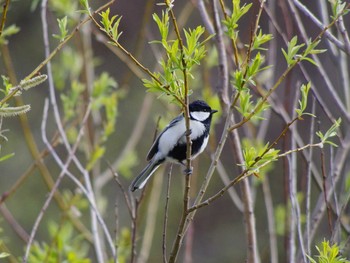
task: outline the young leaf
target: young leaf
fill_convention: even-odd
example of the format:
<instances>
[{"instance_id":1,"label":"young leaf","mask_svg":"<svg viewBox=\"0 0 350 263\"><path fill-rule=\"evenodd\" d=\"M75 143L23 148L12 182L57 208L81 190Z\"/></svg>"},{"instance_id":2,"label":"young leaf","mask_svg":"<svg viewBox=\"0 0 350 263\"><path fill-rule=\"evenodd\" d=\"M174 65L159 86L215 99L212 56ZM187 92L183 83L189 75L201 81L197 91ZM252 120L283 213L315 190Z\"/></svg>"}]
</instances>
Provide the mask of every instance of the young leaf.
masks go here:
<instances>
[{"instance_id":1,"label":"young leaf","mask_svg":"<svg viewBox=\"0 0 350 263\"><path fill-rule=\"evenodd\" d=\"M60 35L54 34L53 36L61 41L61 42L64 41L67 36L68 32L67 27L67 16L66 16L61 19L57 19L58 24L60 31Z\"/></svg>"},{"instance_id":2,"label":"young leaf","mask_svg":"<svg viewBox=\"0 0 350 263\"><path fill-rule=\"evenodd\" d=\"M296 109L297 115L298 113L298 118L301 119L303 114L304 116L305 114L309 115L313 117L315 117L316 116L310 113L306 113L304 112L307 106L307 100L309 91L311 87L311 82L309 82L305 85L303 84L300 89L301 91L301 100L299 100L299 109Z\"/></svg>"},{"instance_id":3,"label":"young leaf","mask_svg":"<svg viewBox=\"0 0 350 263\"><path fill-rule=\"evenodd\" d=\"M337 119L334 124L327 130L325 134L324 134L320 131L316 132L317 136L320 138L322 144L326 144L326 143L331 145L335 147L337 147L337 145L331 141L328 140L328 139L337 135L338 128L340 127L341 122L341 118Z\"/></svg>"}]
</instances>

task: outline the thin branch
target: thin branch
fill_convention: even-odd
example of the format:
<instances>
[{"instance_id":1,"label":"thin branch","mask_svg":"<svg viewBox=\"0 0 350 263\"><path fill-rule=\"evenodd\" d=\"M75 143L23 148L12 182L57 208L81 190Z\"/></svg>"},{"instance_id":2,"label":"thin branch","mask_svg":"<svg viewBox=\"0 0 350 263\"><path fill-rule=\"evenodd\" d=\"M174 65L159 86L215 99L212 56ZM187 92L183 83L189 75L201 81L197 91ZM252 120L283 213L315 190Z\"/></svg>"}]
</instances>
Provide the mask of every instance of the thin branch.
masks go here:
<instances>
[{"instance_id":1,"label":"thin branch","mask_svg":"<svg viewBox=\"0 0 350 263\"><path fill-rule=\"evenodd\" d=\"M145 231L143 235L143 238L140 251L140 255L137 261L139 263L144 263L148 262L149 257L152 244L153 244L153 239L155 232L157 219L156 218L160 201L161 200L160 195L162 191L160 191L162 185L163 179L163 175L161 176L156 176L153 180L153 184L152 188L154 189L151 193L150 197L148 201L147 215L146 216Z\"/></svg>"},{"instance_id":2,"label":"thin branch","mask_svg":"<svg viewBox=\"0 0 350 263\"><path fill-rule=\"evenodd\" d=\"M231 42L233 49L234 58L234 62L237 68L239 68L242 66L239 63L239 54L236 41L233 39L231 39ZM228 14L223 0L219 0L222 11L224 15L224 18L227 19L229 18L229 16Z\"/></svg>"},{"instance_id":3,"label":"thin branch","mask_svg":"<svg viewBox=\"0 0 350 263\"><path fill-rule=\"evenodd\" d=\"M26 115L20 115L20 121L28 148L32 155L35 161L31 167L27 170L17 182L10 190L10 192L16 190L16 186L23 182L22 179L24 180L28 176L35 170L35 167L37 167L45 182L49 190L51 190L54 184L54 181L47 166L44 164L42 156L35 142L35 140L30 128L29 121ZM15 85L17 82L15 74L15 70L12 61L9 50L7 45L0 45L5 66L5 67L10 78L11 83ZM91 235L82 223L71 215L69 215L70 219L71 219L73 224L84 236L91 243ZM62 210L66 210L66 205L63 201L62 197L59 191L57 191L54 196L55 200L59 206ZM16 105L23 105L22 97L15 97ZM60 142L56 132L53 138L53 146ZM6 198L6 192L2 197Z\"/></svg>"},{"instance_id":4,"label":"thin branch","mask_svg":"<svg viewBox=\"0 0 350 263\"><path fill-rule=\"evenodd\" d=\"M7 14L10 2L10 0L5 0L5 2L3 6L3 11L0 23L0 36L1 36L5 25Z\"/></svg>"},{"instance_id":5,"label":"thin branch","mask_svg":"<svg viewBox=\"0 0 350 263\"><path fill-rule=\"evenodd\" d=\"M310 18L313 23L320 29L323 30L326 28L318 19L318 18L313 15L308 8L301 3L297 0L293 0L295 6L309 18ZM324 34L326 38L330 41L341 50L345 52L349 55L350 55L347 51L344 44L340 41L333 35L332 35L330 31L326 30Z\"/></svg>"},{"instance_id":6,"label":"thin branch","mask_svg":"<svg viewBox=\"0 0 350 263\"><path fill-rule=\"evenodd\" d=\"M29 236L25 229L23 228L12 214L8 209L5 204L1 204L0 207L0 211L3 216L4 219L6 220L17 235L19 237L25 242L27 243L29 239Z\"/></svg>"},{"instance_id":7,"label":"thin branch","mask_svg":"<svg viewBox=\"0 0 350 263\"><path fill-rule=\"evenodd\" d=\"M328 75L328 72L320 61L319 57L315 54L311 54L312 59L316 62L317 66L317 70L319 70L320 74L320 76L324 79L325 83L325 87L327 90L330 96L334 99L336 103L335 103L342 113L346 116L347 120L350 120L350 115L347 110L346 107L341 99L337 93L332 81L331 80ZM308 36L302 22L296 9L292 1L295 1L293 0L289 0L288 2L292 11L293 15L298 22L297 24L302 36L304 41L308 41ZM342 16L340 16L335 20L336 24Z\"/></svg>"},{"instance_id":8,"label":"thin branch","mask_svg":"<svg viewBox=\"0 0 350 263\"><path fill-rule=\"evenodd\" d=\"M327 213L328 225L330 233L332 234L333 229L332 224L331 210L328 198L328 193L327 195L328 190L328 186L326 184L327 178L326 174L325 159L324 155L324 151L321 147L321 157L320 155L321 163L321 167L323 182L323 188L324 200L326 205Z\"/></svg>"},{"instance_id":9,"label":"thin branch","mask_svg":"<svg viewBox=\"0 0 350 263\"><path fill-rule=\"evenodd\" d=\"M77 148L79 144L82 132L80 130L80 134L79 134L75 145L74 145L72 153L69 155L65 163L64 165L63 163L62 169L54 185L45 201L45 202L36 219L31 232L27 245L25 253L23 260L24 263L27 263L31 247L41 221L59 185L65 175L68 171L68 168L73 157L74 153ZM45 102L43 119L41 128L44 142L46 141L46 142L51 152L52 148L49 144L46 138L45 131L46 124L47 120L48 106L48 101L46 100Z\"/></svg>"},{"instance_id":10,"label":"thin branch","mask_svg":"<svg viewBox=\"0 0 350 263\"><path fill-rule=\"evenodd\" d=\"M230 188L228 191L228 193L232 201L240 212L243 212L244 208L243 203L239 196L234 188ZM226 171L224 166L220 160L218 160L217 165L217 171L224 185L227 185L230 181L230 179Z\"/></svg>"},{"instance_id":11,"label":"thin branch","mask_svg":"<svg viewBox=\"0 0 350 263\"><path fill-rule=\"evenodd\" d=\"M112 169L118 170L128 153L132 152L137 144L142 138L143 133L148 120L148 115L149 115L153 100L153 97L148 93L145 97L141 106L138 117L132 130L128 140L123 148L122 152L121 152L116 160L111 165ZM102 172L95 181L95 187L102 189L103 186L107 184L111 177L111 175L107 169L106 171Z\"/></svg>"},{"instance_id":12,"label":"thin branch","mask_svg":"<svg viewBox=\"0 0 350 263\"><path fill-rule=\"evenodd\" d=\"M348 155L350 148L350 133L347 133L343 141L336 154L334 160L334 164L336 164L334 168L334 176L333 180L335 185L339 181L342 169ZM316 233L316 231L320 224L322 218L326 209L326 205L325 201L324 192L322 191L319 196L316 203L311 216L310 233L309 237L311 243ZM327 188L327 200L329 200L330 196L335 189L333 188ZM326 185L330 183L326 182ZM329 181L329 176L328 179Z\"/></svg>"},{"instance_id":13,"label":"thin branch","mask_svg":"<svg viewBox=\"0 0 350 263\"><path fill-rule=\"evenodd\" d=\"M148 75L166 90L169 90L169 87L162 84L161 80L138 60L123 46L107 32L106 31L97 21L92 15L93 14L89 14L89 15L91 19L97 27L98 28L103 32L105 32L111 42L117 47L138 67L144 72ZM184 107L185 105L181 98L176 95L173 95L177 102L178 102ZM97 14L97 11L93 12Z\"/></svg>"},{"instance_id":14,"label":"thin branch","mask_svg":"<svg viewBox=\"0 0 350 263\"><path fill-rule=\"evenodd\" d=\"M306 216L305 222L306 220L305 225L304 244L306 248L306 251L307 255L311 255L311 244L309 236L310 234L310 227L311 199L311 182L312 170L311 166L313 154L313 147L311 147L308 154L307 159L306 158L307 162L306 185L305 204L305 218ZM309 142L312 144L314 140L314 136L315 132L314 133L315 125L315 118L311 118L310 127L310 135ZM314 97L312 100L312 107L311 114L315 114L315 111L316 105Z\"/></svg>"},{"instance_id":15,"label":"thin branch","mask_svg":"<svg viewBox=\"0 0 350 263\"><path fill-rule=\"evenodd\" d=\"M221 101L222 108L227 108L229 104L229 97L228 93L229 81L228 64L226 52L225 45L223 37L223 31L221 26L220 19L218 12L217 4L217 0L213 0L211 3L214 18L213 23L215 31L215 40L216 47L218 51L219 70L218 75L218 89L219 97Z\"/></svg>"},{"instance_id":16,"label":"thin branch","mask_svg":"<svg viewBox=\"0 0 350 263\"><path fill-rule=\"evenodd\" d=\"M127 191L122 184L119 179L119 177L118 173L114 172L112 166L108 163L107 162L110 171L114 177L115 181L116 181L118 186L123 194L127 208L128 211L131 218L133 217L133 209L129 195L128 196Z\"/></svg>"},{"instance_id":17,"label":"thin branch","mask_svg":"<svg viewBox=\"0 0 350 263\"><path fill-rule=\"evenodd\" d=\"M167 263L167 232L169 205L170 193L170 189L172 170L173 166L171 163L168 174L167 188L166 192L165 211L164 215L163 232L162 246L163 256L163 263Z\"/></svg>"}]
</instances>

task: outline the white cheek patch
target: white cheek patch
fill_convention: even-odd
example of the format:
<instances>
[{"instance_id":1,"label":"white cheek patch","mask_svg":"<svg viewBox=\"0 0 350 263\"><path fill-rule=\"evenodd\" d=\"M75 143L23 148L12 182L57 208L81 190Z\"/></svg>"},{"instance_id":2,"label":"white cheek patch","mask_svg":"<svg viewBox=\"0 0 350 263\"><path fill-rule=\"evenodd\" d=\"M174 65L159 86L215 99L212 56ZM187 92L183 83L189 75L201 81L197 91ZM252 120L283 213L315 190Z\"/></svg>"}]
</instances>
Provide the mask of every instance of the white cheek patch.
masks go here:
<instances>
[{"instance_id":1,"label":"white cheek patch","mask_svg":"<svg viewBox=\"0 0 350 263\"><path fill-rule=\"evenodd\" d=\"M202 121L206 120L210 115L210 112L194 111L195 112L191 112L190 114L195 120Z\"/></svg>"}]
</instances>

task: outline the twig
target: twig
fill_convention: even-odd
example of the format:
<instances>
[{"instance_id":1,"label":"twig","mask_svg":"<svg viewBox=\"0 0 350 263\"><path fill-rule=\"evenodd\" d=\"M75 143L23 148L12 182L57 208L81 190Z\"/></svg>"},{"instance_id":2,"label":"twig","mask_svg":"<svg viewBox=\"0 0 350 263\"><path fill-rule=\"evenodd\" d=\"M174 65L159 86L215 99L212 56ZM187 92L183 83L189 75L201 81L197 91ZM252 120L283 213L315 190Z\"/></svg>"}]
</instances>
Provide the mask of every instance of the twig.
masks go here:
<instances>
[{"instance_id":1,"label":"twig","mask_svg":"<svg viewBox=\"0 0 350 263\"><path fill-rule=\"evenodd\" d=\"M336 189L336 187L333 174L334 174L334 156L333 149L334 149L331 145L330 150L330 167L329 171L330 177L330 187L334 189ZM339 208L339 204L337 196L337 191L333 191L334 207L334 208L332 207L334 213L337 219L341 216L340 213ZM332 232L332 236L335 237L337 237L337 233L339 233L340 229L336 228L336 226L335 225ZM339 236L338 234L338 238L337 243L340 243Z\"/></svg>"},{"instance_id":2,"label":"twig","mask_svg":"<svg viewBox=\"0 0 350 263\"><path fill-rule=\"evenodd\" d=\"M295 256L296 246L295 241L296 231L297 217L295 200L296 196L296 179L295 172L296 163L295 154L290 155L286 156L288 168L288 181L289 197L291 201L291 207L290 211L287 212L288 221L287 229L288 227L287 246L287 262L295 262ZM296 143L292 141L292 143L291 141L292 146Z\"/></svg>"},{"instance_id":3,"label":"twig","mask_svg":"<svg viewBox=\"0 0 350 263\"><path fill-rule=\"evenodd\" d=\"M56 100L55 90L54 86L51 65L51 63L49 59L46 64L47 68L48 81L49 83L50 99L53 109L56 124L59 132L69 156L72 156L72 160L79 170L83 175L88 193L89 193L89 197L95 206L96 203L90 179L89 174L80 162L76 156L71 154L72 149L69 143L62 124L61 119ZM90 206L91 225L92 229L92 233L94 240L94 244L95 250L97 257L98 262L102 262L104 261L102 249L101 240L98 230L97 219L98 215L97 211ZM43 33L45 50L45 54L46 58L50 58L51 54L50 53L49 41L47 24L46 17L47 0L42 2L42 11L41 15L42 19ZM110 243L109 245L112 251L113 257L116 258L115 249L113 243ZM102 6L99 10L106 7L112 3L113 3L113 0L106 5ZM108 232L107 239L111 242L113 242ZM102 227L105 228L105 227L102 223ZM91 15L92 19L94 17Z\"/></svg>"},{"instance_id":4,"label":"twig","mask_svg":"<svg viewBox=\"0 0 350 263\"><path fill-rule=\"evenodd\" d=\"M156 217L159 205L160 200L161 188L163 180L163 175L154 177L153 182L153 187L152 185L153 190L151 193L148 203L147 214L146 218L145 231L143 235L143 238L140 251L140 255L137 261L139 263L144 263L148 262L150 252L156 227Z\"/></svg>"},{"instance_id":5,"label":"twig","mask_svg":"<svg viewBox=\"0 0 350 263\"><path fill-rule=\"evenodd\" d=\"M106 33L106 34L112 43L117 47L138 67L148 75L166 90L170 90L168 86L163 85L159 78L146 67L139 61L123 46L107 32L106 31L96 20L90 13L89 15L91 19L94 23L101 31ZM185 105L181 98L176 95L173 95L177 102L178 102L184 107ZM97 11L93 12L96 13Z\"/></svg>"},{"instance_id":6,"label":"twig","mask_svg":"<svg viewBox=\"0 0 350 263\"><path fill-rule=\"evenodd\" d=\"M341 172L349 152L350 148L350 133L347 133L342 143L342 147L339 148L335 156L334 160L334 164L337 164L334 168L334 185L339 181ZM318 198L315 206L312 213L311 220L310 229L310 233L309 237L311 242L315 235L316 231L319 226L324 213L326 210L326 205L325 201L324 192L321 192ZM327 201L335 189L331 188L327 188ZM328 183L326 181L326 186ZM329 181L329 176L328 179Z\"/></svg>"},{"instance_id":7,"label":"twig","mask_svg":"<svg viewBox=\"0 0 350 263\"><path fill-rule=\"evenodd\" d=\"M118 250L119 242L120 230L119 232L120 227L118 226L120 225L119 218L119 204L117 196L116 195L115 206L115 239L116 255L118 255ZM115 258L115 263L118 263L118 258Z\"/></svg>"},{"instance_id":8,"label":"twig","mask_svg":"<svg viewBox=\"0 0 350 263\"><path fill-rule=\"evenodd\" d=\"M326 183L327 179L326 172L324 153L323 149L321 147L321 153L320 157L321 161L321 167L323 182L323 187L324 201L326 205L327 213L328 225L330 233L332 234L333 229L332 226L332 222L330 205L328 199L328 193L327 195L328 189Z\"/></svg>"},{"instance_id":9,"label":"twig","mask_svg":"<svg viewBox=\"0 0 350 263\"><path fill-rule=\"evenodd\" d=\"M229 104L228 86L229 82L229 78L227 58L222 28L220 22L220 18L218 13L217 2L216 0L212 0L211 3L214 18L213 23L215 31L215 42L218 52L219 69L218 72L218 85L219 97L221 101L222 108L226 110Z\"/></svg>"},{"instance_id":10,"label":"twig","mask_svg":"<svg viewBox=\"0 0 350 263\"><path fill-rule=\"evenodd\" d=\"M209 15L205 6L204 0L197 0L197 7L203 21L206 28L207 31L208 29L209 34L213 35L214 34L215 34L214 28L210 19Z\"/></svg>"},{"instance_id":11,"label":"twig","mask_svg":"<svg viewBox=\"0 0 350 263\"><path fill-rule=\"evenodd\" d=\"M57 190L60 183L67 172L68 170L69 165L72 160L74 153L80 141L81 135L81 130L80 132L80 136L78 136L76 143L73 148L72 152L68 157L65 163L66 164L63 164L61 172L57 179L46 200L39 214L38 215L36 220L34 224L28 241L25 253L23 260L24 263L26 263L28 259L31 246L34 240L35 235L38 229L40 223L53 197L56 190ZM41 129L42 129L43 140L46 141L46 142L49 147L50 151L53 149L46 139L45 130L47 120L48 106L48 101L46 100L45 102L43 118L42 125Z\"/></svg>"},{"instance_id":12,"label":"twig","mask_svg":"<svg viewBox=\"0 0 350 263\"><path fill-rule=\"evenodd\" d=\"M318 66L317 69L320 73L320 76L324 79L325 83L325 87L332 98L336 101L335 105L337 105L337 106L346 117L349 121L350 119L350 115L345 107L343 102L337 93L332 81L331 80L328 75L328 71L325 69L318 56L314 54L311 54L312 59L315 61ZM295 18L298 22L297 24L305 42L308 41L308 37L306 31L294 5L292 1L296 2L294 1L296 0L289 0L288 2L290 6L292 12ZM338 18L333 22L337 23L338 21L342 16L338 16Z\"/></svg>"},{"instance_id":13,"label":"twig","mask_svg":"<svg viewBox=\"0 0 350 263\"><path fill-rule=\"evenodd\" d=\"M116 181L118 186L123 194L127 207L130 217L132 217L133 209L129 195L128 196L127 191L123 186L119 179L119 175L115 172L113 170L112 166L107 162L108 167L110 171L114 177L115 181Z\"/></svg>"},{"instance_id":14,"label":"twig","mask_svg":"<svg viewBox=\"0 0 350 263\"><path fill-rule=\"evenodd\" d=\"M135 199L135 201L132 215L131 222L131 233L132 231L131 240L131 254L130 263L134 263L136 258L136 245L137 221L137 217L139 205L139 203L137 199Z\"/></svg>"},{"instance_id":15,"label":"twig","mask_svg":"<svg viewBox=\"0 0 350 263\"><path fill-rule=\"evenodd\" d=\"M163 232L162 246L163 256L163 263L167 263L167 233L168 217L168 213L170 194L170 189L172 170L173 166L171 163L168 174L167 188L166 192L165 211L164 215Z\"/></svg>"},{"instance_id":16,"label":"twig","mask_svg":"<svg viewBox=\"0 0 350 263\"><path fill-rule=\"evenodd\" d=\"M307 161L306 185L305 204L305 218L306 216L305 223L305 228L304 243L306 247L306 251L307 255L311 255L311 244L309 236L310 234L310 226L311 198L311 183L312 169L311 169L313 153L313 147L311 147L308 154L306 161ZM314 140L315 118L311 118L310 129L310 135L309 142L312 144ZM312 100L312 107L311 114L315 114L315 111L316 105L314 97Z\"/></svg>"},{"instance_id":17,"label":"twig","mask_svg":"<svg viewBox=\"0 0 350 263\"><path fill-rule=\"evenodd\" d=\"M240 212L243 212L244 209L242 201L237 193L234 188L230 188L228 191L228 193L232 201ZM230 181L230 179L226 171L224 166L220 160L218 160L217 165L217 171L224 185L227 185Z\"/></svg>"},{"instance_id":18,"label":"twig","mask_svg":"<svg viewBox=\"0 0 350 263\"><path fill-rule=\"evenodd\" d=\"M234 60L234 62L237 68L239 68L242 66L239 63L239 54L236 41L233 39L231 39L231 43L233 48ZM219 0L222 11L224 15L224 18L227 19L229 17L223 0Z\"/></svg>"},{"instance_id":19,"label":"twig","mask_svg":"<svg viewBox=\"0 0 350 263\"><path fill-rule=\"evenodd\" d=\"M274 215L274 211L271 192L269 180L270 179L267 175L263 180L262 184L262 188L264 195L265 205L267 218L269 234L270 254L270 262L273 263L277 263L278 261L278 248L276 230L276 224Z\"/></svg>"},{"instance_id":20,"label":"twig","mask_svg":"<svg viewBox=\"0 0 350 263\"><path fill-rule=\"evenodd\" d=\"M311 20L319 29L324 30L325 26L310 12L310 10L297 0L293 0L294 3L296 7L308 17L311 19ZM327 29L324 34L327 39L329 40L336 46L341 50L345 52L349 55L350 55L347 51L344 44L340 41L333 35Z\"/></svg>"},{"instance_id":21,"label":"twig","mask_svg":"<svg viewBox=\"0 0 350 263\"><path fill-rule=\"evenodd\" d=\"M148 120L148 116L153 102L153 97L148 93L145 97L142 104L139 115L132 130L131 134L122 151L116 160L111 165L112 169L118 170L120 166L129 152L133 151L135 147L142 137L144 130ZM95 180L95 187L100 189L110 180L111 176L108 170L102 172L100 176Z\"/></svg>"},{"instance_id":22,"label":"twig","mask_svg":"<svg viewBox=\"0 0 350 263\"><path fill-rule=\"evenodd\" d=\"M0 24L0 35L1 37L4 28L7 15L8 7L9 9L10 0L5 0L5 4L3 6L3 11Z\"/></svg>"},{"instance_id":23,"label":"twig","mask_svg":"<svg viewBox=\"0 0 350 263\"><path fill-rule=\"evenodd\" d=\"M5 204L1 204L0 207L0 211L3 216L3 217L9 224L14 231L24 242L28 242L29 238L29 236L27 232L25 230L19 223L16 219L8 209Z\"/></svg>"},{"instance_id":24,"label":"twig","mask_svg":"<svg viewBox=\"0 0 350 263\"><path fill-rule=\"evenodd\" d=\"M54 180L53 180L49 170L43 161L37 145L36 146L35 140L30 128L29 121L26 115L21 115L20 120L22 127L25 139L29 149L35 161L32 168L29 168L21 178L24 180L26 176L29 176L33 170L37 167L45 182L50 191L54 184ZM16 84L17 82L15 74L15 70L10 56L8 46L6 45L0 45L6 70L10 78L11 83ZM69 215L70 219L71 219L73 224L84 236L91 243L91 234L87 230L83 224L78 220ZM57 203L62 210L66 210L66 206L59 191L56 191L54 197ZM16 105L23 105L21 97L15 97ZM56 132L53 141L53 145L58 144L58 137ZM10 192L16 190L17 182L10 190ZM19 179L17 183L22 183ZM6 194L2 197L6 198Z\"/></svg>"}]
</instances>

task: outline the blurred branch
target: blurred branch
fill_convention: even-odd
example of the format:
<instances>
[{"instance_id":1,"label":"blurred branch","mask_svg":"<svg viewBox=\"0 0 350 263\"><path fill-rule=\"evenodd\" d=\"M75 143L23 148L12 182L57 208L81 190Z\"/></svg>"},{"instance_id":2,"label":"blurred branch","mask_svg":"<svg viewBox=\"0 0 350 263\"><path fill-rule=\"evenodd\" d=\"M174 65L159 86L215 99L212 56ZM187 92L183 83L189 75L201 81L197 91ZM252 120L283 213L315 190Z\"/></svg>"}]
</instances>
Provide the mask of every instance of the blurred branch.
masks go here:
<instances>
[{"instance_id":1,"label":"blurred branch","mask_svg":"<svg viewBox=\"0 0 350 263\"><path fill-rule=\"evenodd\" d=\"M148 201L147 216L146 214L145 232L144 232L140 251L140 255L137 261L139 263L144 263L149 262L149 258L151 247L153 243L153 238L155 233L157 218L157 213L159 205L161 198L160 199L163 177L164 170L163 173L160 172L159 176L155 176L153 180L153 184L151 194Z\"/></svg>"},{"instance_id":2,"label":"blurred branch","mask_svg":"<svg viewBox=\"0 0 350 263\"><path fill-rule=\"evenodd\" d=\"M328 197L328 187L326 184L326 179L327 181L325 162L324 151L325 150L321 149L320 159L321 163L321 168L323 183L323 189L324 201L326 206L327 216L327 221L329 230L332 235L332 220L330 204L327 195ZM332 176L333 175L329 176L332 177Z\"/></svg>"},{"instance_id":3,"label":"blurred branch","mask_svg":"<svg viewBox=\"0 0 350 263\"><path fill-rule=\"evenodd\" d=\"M173 165L171 164L169 169L168 176L167 186L166 193L165 210L164 214L163 233L162 245L163 263L167 263L167 232L169 207L170 192L171 178Z\"/></svg>"},{"instance_id":4,"label":"blurred branch","mask_svg":"<svg viewBox=\"0 0 350 263\"><path fill-rule=\"evenodd\" d=\"M1 36L5 25L7 14L10 2L10 0L5 0L5 3L3 5L3 10L1 19L0 24L0 36Z\"/></svg>"},{"instance_id":5,"label":"blurred branch","mask_svg":"<svg viewBox=\"0 0 350 263\"><path fill-rule=\"evenodd\" d=\"M319 29L324 30L326 27L311 13L309 9L297 0L292 0L296 7L302 12L309 18L311 19L311 20ZM326 38L330 41L341 50L345 52L349 55L350 55L349 51L347 49L344 44L333 35L332 34L331 32L327 30L324 34ZM350 6L348 5L345 9L346 9ZM290 2L290 0L289 0L289 4Z\"/></svg>"},{"instance_id":6,"label":"blurred branch","mask_svg":"<svg viewBox=\"0 0 350 263\"><path fill-rule=\"evenodd\" d=\"M218 73L218 89L219 97L221 101L221 105L223 109L227 110L229 103L229 97L228 93L229 81L228 64L226 50L224 41L223 36L223 32L217 6L217 0L212 0L211 4L213 12L213 18L214 16L213 22L215 33L215 42L218 53L219 68ZM236 65L238 65L238 61L236 61Z\"/></svg>"},{"instance_id":7,"label":"blurred branch","mask_svg":"<svg viewBox=\"0 0 350 263\"><path fill-rule=\"evenodd\" d=\"M149 76L155 81L163 88L167 90L169 90L169 86L164 86L159 78L146 67L138 60L122 45L107 32L105 30L91 14L90 15L91 19L99 30L103 32L105 32L108 37L109 41L123 52L132 62ZM184 103L181 98L174 94L174 99L178 102L184 107ZM93 12L96 13L97 11Z\"/></svg>"},{"instance_id":8,"label":"blurred branch","mask_svg":"<svg viewBox=\"0 0 350 263\"><path fill-rule=\"evenodd\" d=\"M83 129L80 129L75 145L74 145L71 153L68 157L66 161L61 167L62 170L49 194L49 195L46 199L44 204L41 210L36 219L32 229L23 260L24 263L28 262L29 253L37 231L41 221L54 195L54 194L63 178L68 172L69 165L73 158L74 153L78 146L81 138L83 134ZM42 133L43 140L53 157L59 158L55 153L52 147L48 141L46 135L46 126L48 110L48 100L45 101L44 111L41 129ZM85 122L89 115L90 111L88 111L85 117ZM72 174L70 178L75 178ZM83 186L80 190L84 190Z\"/></svg>"},{"instance_id":9,"label":"blurred branch","mask_svg":"<svg viewBox=\"0 0 350 263\"><path fill-rule=\"evenodd\" d=\"M228 193L231 199L240 212L242 212L243 214L244 208L243 203L239 196L234 188L230 188L228 191ZM224 185L227 185L230 181L230 179L226 171L224 166L220 160L218 160L217 165L217 171Z\"/></svg>"},{"instance_id":10,"label":"blurred branch","mask_svg":"<svg viewBox=\"0 0 350 263\"><path fill-rule=\"evenodd\" d=\"M89 191L89 189L84 187L80 181L80 180L75 177L68 169L69 164L73 160L74 156L74 152L75 152L84 133L84 126L90 114L91 108L91 104L88 105L86 112L81 123L81 126L78 133L75 144L73 145L72 150L65 163L62 162L60 158L54 150L49 142L47 138L46 131L46 123L48 108L48 102L46 99L45 104L44 113L41 130L43 140L57 164L61 167L61 169L64 173L62 177L66 174L77 186L82 192L86 197L90 204L90 209L96 216L100 224L105 235L109 245L112 252L113 257L116 258L116 253L113 241L101 215L98 210L94 199ZM57 184L57 180L56 182L55 186Z\"/></svg>"},{"instance_id":11,"label":"blurred branch","mask_svg":"<svg viewBox=\"0 0 350 263\"><path fill-rule=\"evenodd\" d=\"M120 166L126 157L128 153L132 152L142 137L146 125L148 120L148 116L153 102L153 97L147 92L144 99L140 109L138 117L132 130L131 134L122 151L117 158L111 165L112 169L118 170ZM109 182L111 176L107 169L106 171L102 172L100 176L95 180L95 187L100 189Z\"/></svg>"},{"instance_id":12,"label":"blurred branch","mask_svg":"<svg viewBox=\"0 0 350 263\"><path fill-rule=\"evenodd\" d=\"M2 214L4 219L9 223L11 227L14 231L24 242L28 242L29 238L29 236L27 232L25 230L19 223L16 219L8 209L5 204L1 204L0 207L1 214Z\"/></svg>"},{"instance_id":13,"label":"blurred branch","mask_svg":"<svg viewBox=\"0 0 350 263\"><path fill-rule=\"evenodd\" d=\"M40 153L38 147L35 142L35 140L30 128L29 121L26 115L20 115L20 121L26 142L30 152L33 157L35 161L27 170L16 183L12 186L10 190L2 195L0 200L0 204L10 195L17 190L17 189L30 174L34 171L37 166L49 190L53 189L54 182L49 170L45 164L43 160L44 156L49 153L47 150ZM9 51L8 46L6 45L0 45L4 62L6 69L8 75L9 75L11 83L16 84L17 82L15 71ZM85 227L80 221L69 215L70 219L71 219L73 224L83 235L87 240L91 242L91 236ZM67 210L67 208L59 191L56 191L54 195L55 200L62 211ZM16 105L23 105L22 99L19 97L15 97ZM56 134L53 139L53 147L59 143L59 139Z\"/></svg>"},{"instance_id":14,"label":"blurred branch","mask_svg":"<svg viewBox=\"0 0 350 263\"><path fill-rule=\"evenodd\" d=\"M350 115L341 99L337 93L332 81L331 80L328 75L328 72L324 67L320 60L316 54L311 54L312 59L316 62L317 66L317 70L321 71L320 72L320 76L324 79L326 85L325 86L330 96L334 99L336 103L335 104L341 111L346 117L349 122L350 120ZM301 21L301 19L298 14L296 9L293 4L294 0L289 0L288 2L292 11L294 18L297 22L297 25L305 42L308 41L309 37L305 30L304 25ZM334 21L336 23L338 23L339 19L343 16L339 15Z\"/></svg>"},{"instance_id":15,"label":"blurred branch","mask_svg":"<svg viewBox=\"0 0 350 263\"><path fill-rule=\"evenodd\" d=\"M311 147L306 160L307 164L306 181L305 206L305 225L304 246L306 247L306 251L307 255L311 255L311 244L309 234L310 236L310 228L311 220L310 222L311 204L311 185L312 167L313 147L312 149ZM315 118L311 118L310 127L310 135L309 142L311 145L314 141L315 129ZM314 97L312 100L312 107L311 114L315 114L316 103Z\"/></svg>"},{"instance_id":16,"label":"blurred branch","mask_svg":"<svg viewBox=\"0 0 350 263\"><path fill-rule=\"evenodd\" d=\"M47 16L46 18L47 6L48 0L44 0L41 4L41 18L43 30L43 36L45 51L45 56L47 60L46 65L49 85L50 99L53 109L55 120L60 136L69 155L69 159L73 161L84 176L86 187L92 202L95 204L95 199L90 180L89 176L87 172L80 163L69 144L68 139L64 130L61 119L57 103L56 98L51 65L51 57L53 53L50 53L49 36L48 31ZM98 230L97 221L97 214L94 210L90 205L91 224L95 250L97 258L97 261L102 263L104 261L102 247ZM110 244L114 257L116 257L114 245ZM65 173L66 172L62 173L62 178ZM63 171L67 170L65 168Z\"/></svg>"}]
</instances>

